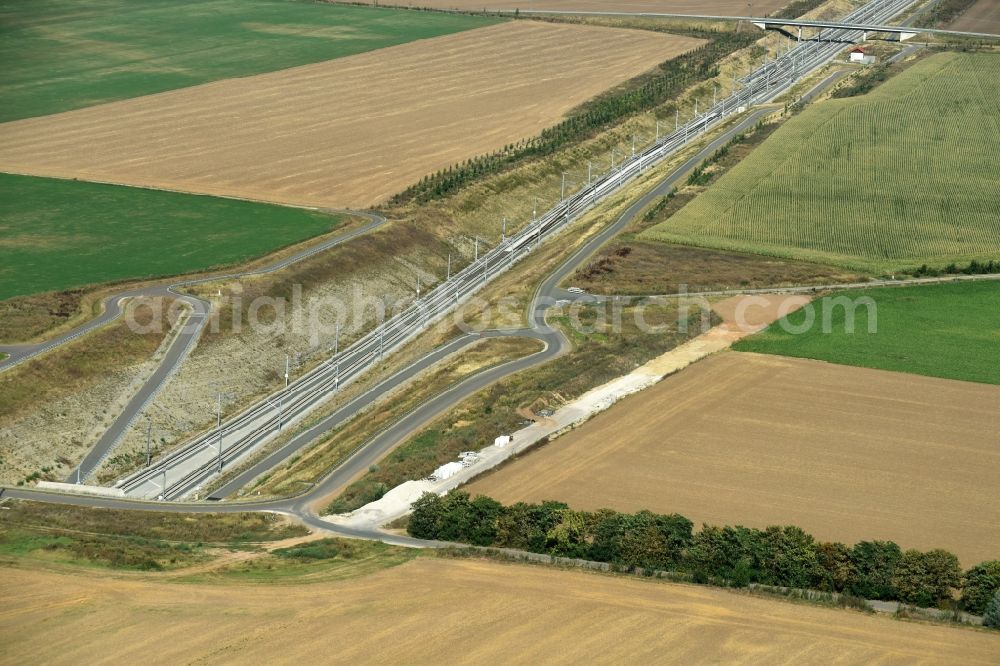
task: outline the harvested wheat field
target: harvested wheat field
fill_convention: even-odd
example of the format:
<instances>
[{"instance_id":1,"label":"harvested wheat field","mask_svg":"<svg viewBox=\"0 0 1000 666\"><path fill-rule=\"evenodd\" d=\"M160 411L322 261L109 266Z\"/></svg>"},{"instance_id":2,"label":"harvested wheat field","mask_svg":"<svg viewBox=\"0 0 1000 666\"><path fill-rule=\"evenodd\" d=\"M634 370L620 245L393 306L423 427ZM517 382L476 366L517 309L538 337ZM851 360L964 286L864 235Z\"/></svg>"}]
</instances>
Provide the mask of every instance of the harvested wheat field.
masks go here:
<instances>
[{"instance_id":1,"label":"harvested wheat field","mask_svg":"<svg viewBox=\"0 0 1000 666\"><path fill-rule=\"evenodd\" d=\"M0 620L6 662L13 663L144 663L372 663L604 663L645 662L810 663L814 662L991 663L998 643L997 637L973 630L899 622L854 612L799 605L710 588L489 562L423 558L362 578L309 584L255 585L216 585L151 582L148 576L71 575L19 569L3 569L6 602Z\"/></svg>"},{"instance_id":2,"label":"harvested wheat field","mask_svg":"<svg viewBox=\"0 0 1000 666\"><path fill-rule=\"evenodd\" d=\"M1000 556L1000 498L996 491L1000 462L997 434L1000 429L1000 387L764 355L724 352L707 359L622 402L571 433L471 484L468 490L506 502L558 499L580 509L649 510L684 514L697 524L796 525L824 540L890 539L907 548L944 548L956 554L965 566Z\"/></svg>"},{"instance_id":3,"label":"harvested wheat field","mask_svg":"<svg viewBox=\"0 0 1000 666\"><path fill-rule=\"evenodd\" d=\"M747 0L546 0L421 0L419 6L446 9L459 9L467 11L494 10L514 10L597 11L672 13L697 15L746 16L748 11ZM754 0L752 8L755 16L766 14L790 4L790 0ZM397 1L389 4L405 4Z\"/></svg>"},{"instance_id":4,"label":"harvested wheat field","mask_svg":"<svg viewBox=\"0 0 1000 666\"><path fill-rule=\"evenodd\" d=\"M1000 4L995 0L979 0L974 5L962 13L960 17L947 28L962 31L991 33L1000 35Z\"/></svg>"},{"instance_id":5,"label":"harvested wheat field","mask_svg":"<svg viewBox=\"0 0 1000 666\"><path fill-rule=\"evenodd\" d=\"M517 21L262 75L221 81L185 89L0 125L0 170L37 175L68 177L313 206L364 207L380 202L429 173L533 135L560 120L571 109L602 92L700 44L700 40L651 32Z\"/></svg>"}]
</instances>

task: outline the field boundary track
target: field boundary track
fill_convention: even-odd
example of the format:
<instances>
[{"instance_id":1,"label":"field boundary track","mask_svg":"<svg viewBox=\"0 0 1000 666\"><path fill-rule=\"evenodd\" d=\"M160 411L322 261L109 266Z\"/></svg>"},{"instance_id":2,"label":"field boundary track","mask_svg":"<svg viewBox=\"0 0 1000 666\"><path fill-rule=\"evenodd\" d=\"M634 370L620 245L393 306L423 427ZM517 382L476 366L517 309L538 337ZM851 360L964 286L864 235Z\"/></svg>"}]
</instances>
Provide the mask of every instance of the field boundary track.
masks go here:
<instances>
[{"instance_id":1,"label":"field boundary track","mask_svg":"<svg viewBox=\"0 0 1000 666\"><path fill-rule=\"evenodd\" d=\"M406 537L388 536L382 532L339 528L319 519L315 513L317 498L321 500L339 488L338 482L330 480L338 473L345 473L349 463L339 467L309 491L295 497L266 502L235 502L226 504L139 502L127 500L42 492L35 490L5 489L0 491L14 497L41 499L48 498L83 506L103 506L111 508L154 508L158 510L182 512L188 511L207 512L256 510L278 512L298 517L307 524L322 529L332 529L345 536L383 540L406 545L428 545L420 541ZM769 67L760 68L744 80L745 86L735 98L725 100L719 104L719 111L709 110L704 118L696 121L695 130L715 129L725 116L727 105L732 112L741 103L751 106L756 102L766 101L785 92L799 79L799 75L810 72L828 62L839 50L839 46L821 42L807 42L792 51L800 66L794 66L791 58L771 62ZM611 183L632 179L681 142L676 133L643 151L632 160L620 165L619 172L599 181L593 187L579 193L585 200L603 195ZM570 203L563 203L548 213L527 231L527 236L514 242L520 243L533 237L540 240L544 226L546 235L561 230L570 213ZM892 0L889 4L871 3L851 13L852 17L892 17L914 4L914 0ZM581 260L598 248L596 244L589 253L575 255L563 265L567 275L575 266L571 260ZM558 270L550 279L553 287L565 276ZM588 208L579 201L574 201L574 215L580 206ZM610 238L611 234L598 236L602 243ZM775 69L780 73L777 82L772 83ZM758 110L752 117L770 110ZM414 308L414 314L420 314L419 306Z\"/></svg>"},{"instance_id":2,"label":"field boundary track","mask_svg":"<svg viewBox=\"0 0 1000 666\"><path fill-rule=\"evenodd\" d=\"M123 313L125 300L143 297L173 297L185 303L191 309L183 323L179 323L171 341L156 368L131 397L122 411L114 417L111 424L68 477L68 481L80 483L96 471L135 421L179 368L195 346L210 316L212 307L210 302L183 292L182 288L204 283L271 273L284 269L371 231L386 223L386 218L376 214L354 211L337 211L344 214L369 219L368 223L301 250L290 256L254 269L220 275L215 274L197 278L184 280L163 286L141 287L117 293L105 298L101 315L49 341L32 345L0 345L0 351L9 355L0 362L0 373L38 356L75 340L118 319Z\"/></svg>"}]
</instances>

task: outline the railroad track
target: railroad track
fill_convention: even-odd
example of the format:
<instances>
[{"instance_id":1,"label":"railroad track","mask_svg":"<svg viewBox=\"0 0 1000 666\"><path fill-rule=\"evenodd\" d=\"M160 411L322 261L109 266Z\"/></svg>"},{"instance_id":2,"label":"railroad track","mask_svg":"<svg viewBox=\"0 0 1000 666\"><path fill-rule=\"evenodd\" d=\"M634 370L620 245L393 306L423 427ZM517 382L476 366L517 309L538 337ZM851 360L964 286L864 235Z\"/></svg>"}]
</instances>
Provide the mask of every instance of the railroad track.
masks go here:
<instances>
[{"instance_id":1,"label":"railroad track","mask_svg":"<svg viewBox=\"0 0 1000 666\"><path fill-rule=\"evenodd\" d=\"M558 233L603 199L616 192L645 171L734 115L740 115L756 104L768 102L790 89L806 74L822 66L844 48L844 43L861 38L861 30L831 28L798 45L739 80L742 87L688 122L624 160L617 168L601 175L462 269L397 315L383 322L342 352L330 358L278 392L258 402L231 419L223 428L205 432L147 468L126 477L116 484L130 496L171 500L188 497L219 473L241 461L290 425L300 421L331 395L380 364L383 359L460 305L531 252L540 242ZM876 0L843 17L846 23L884 21L915 4L918 0Z\"/></svg>"}]
</instances>

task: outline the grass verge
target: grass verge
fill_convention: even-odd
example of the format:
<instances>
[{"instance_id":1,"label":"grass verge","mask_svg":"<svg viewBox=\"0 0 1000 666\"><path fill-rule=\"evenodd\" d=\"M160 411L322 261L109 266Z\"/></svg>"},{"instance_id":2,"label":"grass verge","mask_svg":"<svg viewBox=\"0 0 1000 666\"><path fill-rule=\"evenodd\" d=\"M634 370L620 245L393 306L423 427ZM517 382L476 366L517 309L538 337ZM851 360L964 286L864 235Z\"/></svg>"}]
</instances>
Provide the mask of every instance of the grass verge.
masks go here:
<instances>
[{"instance_id":1,"label":"grass verge","mask_svg":"<svg viewBox=\"0 0 1000 666\"><path fill-rule=\"evenodd\" d=\"M356 417L326 438L318 442L301 455L291 458L287 464L260 480L251 490L266 495L282 495L299 491L319 478L342 461L359 446L408 412L448 387L487 368L540 351L540 341L524 338L498 338L483 340L423 375L410 389L383 402Z\"/></svg>"},{"instance_id":2,"label":"grass verge","mask_svg":"<svg viewBox=\"0 0 1000 666\"><path fill-rule=\"evenodd\" d=\"M279 540L308 534L308 530L274 515L261 513L193 514L108 510L24 501L6 501L0 511L0 556L18 561L35 561L125 569L152 570L175 569L209 559L211 547L253 548L255 543Z\"/></svg>"},{"instance_id":3,"label":"grass verge","mask_svg":"<svg viewBox=\"0 0 1000 666\"><path fill-rule=\"evenodd\" d=\"M425 477L441 464L456 459L460 452L484 448L499 434L509 433L527 424L540 413L556 409L593 388L622 375L685 341L689 337L678 330L678 312L676 304L625 306L616 314L611 307L588 305L549 315L549 321L563 330L573 342L573 352L542 366L505 379L467 399L415 435L386 457L381 463L351 485L327 507L329 513L341 513L353 510L378 499L393 487L407 480ZM643 332L644 324L661 328L657 333ZM640 310L644 319L642 326L636 316ZM691 333L700 329L692 321Z\"/></svg>"},{"instance_id":4,"label":"grass verge","mask_svg":"<svg viewBox=\"0 0 1000 666\"><path fill-rule=\"evenodd\" d=\"M387 545L382 542L336 538L327 538L278 549L257 557L208 571L179 578L181 582L236 584L271 584L315 582L341 580L369 575L378 571L400 565L422 555L420 550Z\"/></svg>"}]
</instances>

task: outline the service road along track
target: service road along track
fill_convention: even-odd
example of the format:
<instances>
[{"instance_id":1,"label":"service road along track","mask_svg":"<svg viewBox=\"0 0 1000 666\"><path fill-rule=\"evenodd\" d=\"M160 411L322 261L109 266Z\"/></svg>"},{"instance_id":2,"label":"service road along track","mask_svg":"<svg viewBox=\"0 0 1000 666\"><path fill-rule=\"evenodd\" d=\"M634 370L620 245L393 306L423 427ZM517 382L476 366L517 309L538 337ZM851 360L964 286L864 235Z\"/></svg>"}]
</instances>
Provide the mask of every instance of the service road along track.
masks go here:
<instances>
[{"instance_id":1,"label":"service road along track","mask_svg":"<svg viewBox=\"0 0 1000 666\"><path fill-rule=\"evenodd\" d=\"M688 144L692 138L748 107L770 101L793 86L804 75L824 65L842 49L842 42L862 37L850 30L829 30L820 35L820 41L802 43L777 60L766 64L744 79L742 88L679 130L648 147L614 171L604 175L557 206L403 312L360 339L346 351L303 376L282 395L300 419L341 383L360 374L392 349L400 346L514 263L545 237L557 233L596 203L663 158ZM649 203L670 191L681 178L730 139L775 111L770 107L753 111L675 170L621 216L577 250L545 279L535 294L530 310L530 329L488 332L483 335L530 335L547 343L543 351L465 379L412 411L393 426L372 438L317 484L297 496L264 501L212 502L154 502L14 488L0 489L0 496L98 507L178 512L267 511L299 517L309 526L350 537L371 538L401 545L430 546L434 543L330 524L317 518L317 505L334 495L423 424L491 382L564 353L569 342L544 322L547 309L562 295L556 286L602 245L618 233ZM166 499L181 498L217 473L217 433L212 432L164 458L168 466L154 466L127 479L134 488L169 469L169 461L196 458L196 451L208 449L210 461L192 465L192 469L162 492ZM245 432L231 444L247 453L266 438L261 432L273 427L272 397L233 420ZM317 426L305 433L232 480L220 492L231 492L282 461L326 431ZM886 20L913 5L916 0L876 0L845 17L847 21ZM467 335L431 353L438 360L476 339ZM836 80L836 73L816 88Z\"/></svg>"}]
</instances>

